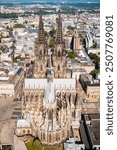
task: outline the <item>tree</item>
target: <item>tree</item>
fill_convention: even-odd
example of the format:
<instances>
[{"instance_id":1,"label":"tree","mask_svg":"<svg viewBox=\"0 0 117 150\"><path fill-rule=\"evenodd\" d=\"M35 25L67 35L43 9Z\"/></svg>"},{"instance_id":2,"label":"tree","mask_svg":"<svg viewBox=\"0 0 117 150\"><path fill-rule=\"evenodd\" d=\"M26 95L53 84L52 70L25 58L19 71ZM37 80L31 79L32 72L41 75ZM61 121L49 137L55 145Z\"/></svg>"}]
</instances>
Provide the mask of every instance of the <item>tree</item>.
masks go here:
<instances>
[{"instance_id":1,"label":"tree","mask_svg":"<svg viewBox=\"0 0 117 150\"><path fill-rule=\"evenodd\" d=\"M49 42L49 47L51 48L55 46L56 42L54 38L51 38Z\"/></svg>"},{"instance_id":2,"label":"tree","mask_svg":"<svg viewBox=\"0 0 117 150\"><path fill-rule=\"evenodd\" d=\"M30 25L32 26L30 27L35 28L35 25L33 24Z\"/></svg>"},{"instance_id":3,"label":"tree","mask_svg":"<svg viewBox=\"0 0 117 150\"><path fill-rule=\"evenodd\" d=\"M18 23L14 25L14 28L26 28L26 26L22 24L18 24Z\"/></svg>"},{"instance_id":4,"label":"tree","mask_svg":"<svg viewBox=\"0 0 117 150\"><path fill-rule=\"evenodd\" d=\"M44 32L45 37L48 37L48 33L49 32L45 31Z\"/></svg>"},{"instance_id":5,"label":"tree","mask_svg":"<svg viewBox=\"0 0 117 150\"><path fill-rule=\"evenodd\" d=\"M14 13L10 13L4 14L6 13L0 13L0 18L18 18L18 14Z\"/></svg>"},{"instance_id":6,"label":"tree","mask_svg":"<svg viewBox=\"0 0 117 150\"><path fill-rule=\"evenodd\" d=\"M54 37L56 33L56 31L53 27L53 29L49 31L49 35L52 37Z\"/></svg>"},{"instance_id":7,"label":"tree","mask_svg":"<svg viewBox=\"0 0 117 150\"><path fill-rule=\"evenodd\" d=\"M89 53L90 60L91 59L96 59L97 57L97 55L93 53Z\"/></svg>"},{"instance_id":8,"label":"tree","mask_svg":"<svg viewBox=\"0 0 117 150\"><path fill-rule=\"evenodd\" d=\"M68 52L68 57L72 59L76 57L77 57L77 53L73 51L69 51L71 52Z\"/></svg>"},{"instance_id":9,"label":"tree","mask_svg":"<svg viewBox=\"0 0 117 150\"><path fill-rule=\"evenodd\" d=\"M84 38L81 33L80 35L79 33L80 41L81 45L84 45Z\"/></svg>"},{"instance_id":10,"label":"tree","mask_svg":"<svg viewBox=\"0 0 117 150\"><path fill-rule=\"evenodd\" d=\"M100 67L99 68L100 61L100 57L93 53L89 53L89 56L91 60L92 60L95 65L95 69L99 69Z\"/></svg>"},{"instance_id":11,"label":"tree","mask_svg":"<svg viewBox=\"0 0 117 150\"><path fill-rule=\"evenodd\" d=\"M33 150L43 150L43 148L40 142L38 141L40 140L35 140L33 143L32 148L33 146Z\"/></svg>"},{"instance_id":12,"label":"tree","mask_svg":"<svg viewBox=\"0 0 117 150\"><path fill-rule=\"evenodd\" d=\"M68 30L72 30L72 32L75 28L76 27L68 26L67 28Z\"/></svg>"},{"instance_id":13,"label":"tree","mask_svg":"<svg viewBox=\"0 0 117 150\"><path fill-rule=\"evenodd\" d=\"M17 62L19 58L20 60L21 58L21 56L19 55L15 57L14 56L13 62Z\"/></svg>"},{"instance_id":14,"label":"tree","mask_svg":"<svg viewBox=\"0 0 117 150\"><path fill-rule=\"evenodd\" d=\"M100 71L99 69L94 69L91 73L91 74L95 80L97 74L101 72Z\"/></svg>"}]
</instances>

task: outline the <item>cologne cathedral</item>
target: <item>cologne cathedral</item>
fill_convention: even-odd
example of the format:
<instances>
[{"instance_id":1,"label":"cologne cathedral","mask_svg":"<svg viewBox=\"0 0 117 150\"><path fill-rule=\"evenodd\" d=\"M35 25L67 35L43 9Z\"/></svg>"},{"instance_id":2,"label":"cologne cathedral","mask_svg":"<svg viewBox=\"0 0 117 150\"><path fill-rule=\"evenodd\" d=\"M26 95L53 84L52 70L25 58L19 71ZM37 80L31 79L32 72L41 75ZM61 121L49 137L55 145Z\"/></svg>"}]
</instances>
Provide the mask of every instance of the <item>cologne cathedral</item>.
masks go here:
<instances>
[{"instance_id":1,"label":"cologne cathedral","mask_svg":"<svg viewBox=\"0 0 117 150\"><path fill-rule=\"evenodd\" d=\"M39 16L39 22L38 37L36 41L35 52L35 61L34 74L34 78L26 78L24 85L24 97L22 105L22 114L24 119L18 121L17 126L17 131L16 129L18 135L30 133L33 137L38 137L43 145L52 145L59 144L70 136L71 128L75 133L79 128L79 123L81 115L81 107L80 103L78 99L78 92L77 79L73 78L69 78L68 73L67 64L66 51L64 47L63 37L62 32L62 18L59 13L57 19L56 40L56 44L54 48L49 48L44 36L44 27L42 15ZM24 122L21 121L24 120Z\"/></svg>"}]
</instances>

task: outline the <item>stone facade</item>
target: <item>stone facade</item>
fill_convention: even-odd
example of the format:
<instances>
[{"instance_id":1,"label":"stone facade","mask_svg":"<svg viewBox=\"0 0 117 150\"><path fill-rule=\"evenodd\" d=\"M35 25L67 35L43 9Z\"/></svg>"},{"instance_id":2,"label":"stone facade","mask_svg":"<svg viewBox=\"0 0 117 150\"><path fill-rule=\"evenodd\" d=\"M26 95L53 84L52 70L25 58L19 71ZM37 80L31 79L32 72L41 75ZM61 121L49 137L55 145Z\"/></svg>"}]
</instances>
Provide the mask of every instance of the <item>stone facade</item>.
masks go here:
<instances>
[{"instance_id":1,"label":"stone facade","mask_svg":"<svg viewBox=\"0 0 117 150\"><path fill-rule=\"evenodd\" d=\"M67 77L66 60L66 52L63 45L62 30L62 23L60 13L57 19L57 23L56 40L56 44L54 48L51 50L53 51L52 58L52 65L54 68L54 74L56 78L65 78ZM39 28L38 38L36 42L35 51L35 78L45 78L47 74L46 73L46 68L48 64L48 57L47 52L48 54L48 48L47 44L45 40L44 34L44 30L42 18L42 15L40 15Z\"/></svg>"},{"instance_id":2,"label":"stone facade","mask_svg":"<svg viewBox=\"0 0 117 150\"><path fill-rule=\"evenodd\" d=\"M79 123L81 115L81 106L79 100L78 102L77 83L77 79L67 78L66 60L66 56L62 41L62 25L60 13L57 21L58 25L56 37L56 45L54 51L52 49L48 49L45 45L43 39L44 41L43 34L44 34L43 29L43 23L39 23L39 36L37 44L38 50L36 47L36 51L35 72L35 77L37 78L31 79L25 79L24 90L24 97L22 103L22 115L24 116L28 113L30 116L30 127L32 131L32 135L39 138L43 145L55 145L60 143L65 140L69 136L71 132L71 128L78 129L79 129ZM40 21L42 21L42 16L40 16Z\"/></svg>"}]
</instances>

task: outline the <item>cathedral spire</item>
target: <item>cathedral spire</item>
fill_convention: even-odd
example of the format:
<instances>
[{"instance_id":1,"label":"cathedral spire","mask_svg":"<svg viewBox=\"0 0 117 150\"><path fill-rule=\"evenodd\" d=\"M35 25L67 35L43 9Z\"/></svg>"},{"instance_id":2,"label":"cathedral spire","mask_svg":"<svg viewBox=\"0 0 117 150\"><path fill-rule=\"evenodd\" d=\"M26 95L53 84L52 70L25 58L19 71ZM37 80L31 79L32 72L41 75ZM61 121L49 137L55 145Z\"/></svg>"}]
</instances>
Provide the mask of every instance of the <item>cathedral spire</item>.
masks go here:
<instances>
[{"instance_id":1,"label":"cathedral spire","mask_svg":"<svg viewBox=\"0 0 117 150\"><path fill-rule=\"evenodd\" d=\"M37 41L36 42L35 55L38 61L40 58L44 58L44 56L45 56L47 52L46 51L46 43L44 33L44 29L43 20L41 12L40 11L39 20L38 35Z\"/></svg>"},{"instance_id":2,"label":"cathedral spire","mask_svg":"<svg viewBox=\"0 0 117 150\"><path fill-rule=\"evenodd\" d=\"M39 23L38 36L38 40L39 44L45 44L45 40L43 39L45 39L44 36L44 27L43 23L42 14L40 13L39 19Z\"/></svg>"},{"instance_id":3,"label":"cathedral spire","mask_svg":"<svg viewBox=\"0 0 117 150\"><path fill-rule=\"evenodd\" d=\"M57 44L62 44L63 41L62 36L62 25L61 16L59 12L57 20L57 27L56 40Z\"/></svg>"},{"instance_id":4,"label":"cathedral spire","mask_svg":"<svg viewBox=\"0 0 117 150\"><path fill-rule=\"evenodd\" d=\"M64 47L63 36L62 31L63 33L62 28L62 21L60 12L59 12L57 20L57 25L56 38L56 48L55 53L56 57L58 57L62 59L62 57L66 55L66 53Z\"/></svg>"}]
</instances>

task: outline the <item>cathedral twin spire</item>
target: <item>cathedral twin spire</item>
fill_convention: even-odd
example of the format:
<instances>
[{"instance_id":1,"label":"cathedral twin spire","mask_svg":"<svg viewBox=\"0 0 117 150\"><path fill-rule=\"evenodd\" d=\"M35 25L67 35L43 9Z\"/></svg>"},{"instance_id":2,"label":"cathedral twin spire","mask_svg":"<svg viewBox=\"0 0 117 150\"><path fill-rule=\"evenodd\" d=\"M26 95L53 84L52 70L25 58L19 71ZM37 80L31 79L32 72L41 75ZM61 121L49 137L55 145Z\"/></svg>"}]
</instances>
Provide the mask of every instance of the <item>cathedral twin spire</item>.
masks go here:
<instances>
[{"instance_id":1,"label":"cathedral twin spire","mask_svg":"<svg viewBox=\"0 0 117 150\"><path fill-rule=\"evenodd\" d=\"M38 43L41 44L45 44L44 30L44 27L42 18L42 14L40 14L39 19L39 23L38 36Z\"/></svg>"},{"instance_id":2,"label":"cathedral twin spire","mask_svg":"<svg viewBox=\"0 0 117 150\"><path fill-rule=\"evenodd\" d=\"M45 45L45 40L44 31L44 27L43 23L42 14L40 14L39 18L39 22L38 37L38 44L41 45ZM62 45L63 43L62 35L63 37L62 32L62 24L60 12L57 19L57 25L56 38L56 42L58 45Z\"/></svg>"},{"instance_id":3,"label":"cathedral twin spire","mask_svg":"<svg viewBox=\"0 0 117 150\"><path fill-rule=\"evenodd\" d=\"M62 36L62 25L61 16L59 12L59 15L57 19L57 27L56 40L57 44L62 44L63 41Z\"/></svg>"},{"instance_id":4,"label":"cathedral twin spire","mask_svg":"<svg viewBox=\"0 0 117 150\"><path fill-rule=\"evenodd\" d=\"M35 76L37 77L41 77L41 78L49 76L49 81L50 79L50 74L55 77L58 78L66 76L65 63L66 65L66 52L64 48L63 42L62 27L62 21L60 13L58 15L57 21L56 38L55 37L56 42L55 46L53 50L51 49L48 50L48 48L47 43L45 39L44 28L42 14L40 14L39 19L39 20L38 38L36 42L35 55L36 59L35 64ZM52 65L53 67L53 68L51 67ZM52 50L52 53L51 52L51 50ZM54 71L53 69L54 67Z\"/></svg>"}]
</instances>

